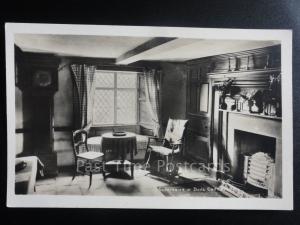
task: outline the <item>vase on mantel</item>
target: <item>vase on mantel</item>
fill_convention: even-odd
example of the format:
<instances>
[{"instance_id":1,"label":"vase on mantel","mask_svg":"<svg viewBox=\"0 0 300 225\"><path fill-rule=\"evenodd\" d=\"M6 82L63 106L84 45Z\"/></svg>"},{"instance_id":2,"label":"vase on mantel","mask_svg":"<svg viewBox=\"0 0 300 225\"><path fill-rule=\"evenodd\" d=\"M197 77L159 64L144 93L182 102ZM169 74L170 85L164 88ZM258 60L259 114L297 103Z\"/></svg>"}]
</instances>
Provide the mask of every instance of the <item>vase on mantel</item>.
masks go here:
<instances>
[{"instance_id":1,"label":"vase on mantel","mask_svg":"<svg viewBox=\"0 0 300 225\"><path fill-rule=\"evenodd\" d=\"M259 113L259 107L257 105L255 100L252 101L252 107L251 105L250 112L253 113Z\"/></svg>"},{"instance_id":2,"label":"vase on mantel","mask_svg":"<svg viewBox=\"0 0 300 225\"><path fill-rule=\"evenodd\" d=\"M275 100L268 102L264 104L264 114L270 116L276 116L280 115L278 108L279 108L279 103Z\"/></svg>"}]
</instances>

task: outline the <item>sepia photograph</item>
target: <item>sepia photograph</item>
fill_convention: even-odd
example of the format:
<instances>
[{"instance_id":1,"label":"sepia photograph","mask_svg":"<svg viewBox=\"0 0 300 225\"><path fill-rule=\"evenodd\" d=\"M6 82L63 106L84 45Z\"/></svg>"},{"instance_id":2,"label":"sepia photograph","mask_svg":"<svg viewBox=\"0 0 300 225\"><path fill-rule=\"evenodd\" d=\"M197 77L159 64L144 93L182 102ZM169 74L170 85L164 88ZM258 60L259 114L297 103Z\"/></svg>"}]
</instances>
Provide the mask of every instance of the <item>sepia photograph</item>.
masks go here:
<instances>
[{"instance_id":1,"label":"sepia photograph","mask_svg":"<svg viewBox=\"0 0 300 225\"><path fill-rule=\"evenodd\" d=\"M293 124L292 101L292 34L290 30L270 30L119 26L43 24L29 24L7 23L6 28L7 130L8 141L7 150L7 206L12 207L67 207L100 208L249 209L293 210Z\"/></svg>"}]
</instances>

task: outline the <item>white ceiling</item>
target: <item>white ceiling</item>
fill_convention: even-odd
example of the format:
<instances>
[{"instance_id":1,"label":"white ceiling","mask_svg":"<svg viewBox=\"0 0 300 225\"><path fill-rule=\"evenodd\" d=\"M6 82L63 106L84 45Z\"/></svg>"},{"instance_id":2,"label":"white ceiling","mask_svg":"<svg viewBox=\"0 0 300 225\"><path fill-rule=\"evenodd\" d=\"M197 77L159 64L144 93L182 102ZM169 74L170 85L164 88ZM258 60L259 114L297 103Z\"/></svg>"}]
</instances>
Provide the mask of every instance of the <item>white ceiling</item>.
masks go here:
<instances>
[{"instance_id":1,"label":"white ceiling","mask_svg":"<svg viewBox=\"0 0 300 225\"><path fill-rule=\"evenodd\" d=\"M148 41L155 37L137 37L107 36L75 35L49 35L41 34L15 34L15 44L25 51L40 52L51 52L59 55L70 56L94 57L103 58L118 58L123 54ZM212 40L196 39L178 38L174 40L137 54L123 60L118 64L129 64L137 61L144 60L182 61L209 56L247 50L271 46L280 43L277 41L259 41L237 40Z\"/></svg>"},{"instance_id":2,"label":"white ceiling","mask_svg":"<svg viewBox=\"0 0 300 225\"><path fill-rule=\"evenodd\" d=\"M235 52L265 47L275 45L280 43L277 41L258 41L236 40L215 40L193 39L187 39L179 38L161 45L124 60L123 60L118 64L129 64L141 60L147 60L152 61L156 60L173 61L177 62L189 60L204 57Z\"/></svg>"},{"instance_id":3,"label":"white ceiling","mask_svg":"<svg viewBox=\"0 0 300 225\"><path fill-rule=\"evenodd\" d=\"M103 58L116 58L122 54L126 52L151 39L146 37L132 37L110 36L74 35L56 35L34 34L15 34L15 44L25 51L42 52L48 52L55 53L59 55L70 56L94 57Z\"/></svg>"},{"instance_id":4,"label":"white ceiling","mask_svg":"<svg viewBox=\"0 0 300 225\"><path fill-rule=\"evenodd\" d=\"M145 59L150 60L159 60L163 59L168 60L174 60L176 61L187 60L209 56L222 54L253 49L270 46L276 44L276 42L270 41L257 41L235 40L210 40L188 39L175 39L164 46L166 50L162 51L158 50L149 54L145 54Z\"/></svg>"}]
</instances>

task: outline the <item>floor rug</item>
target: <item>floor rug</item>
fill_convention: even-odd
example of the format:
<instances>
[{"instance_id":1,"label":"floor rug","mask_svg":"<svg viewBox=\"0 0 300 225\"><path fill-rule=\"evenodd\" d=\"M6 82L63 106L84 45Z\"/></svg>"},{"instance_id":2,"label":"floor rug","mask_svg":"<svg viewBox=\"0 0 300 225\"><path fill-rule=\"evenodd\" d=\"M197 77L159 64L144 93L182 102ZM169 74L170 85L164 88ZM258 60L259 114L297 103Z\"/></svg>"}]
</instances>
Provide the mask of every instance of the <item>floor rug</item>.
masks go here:
<instances>
[{"instance_id":1,"label":"floor rug","mask_svg":"<svg viewBox=\"0 0 300 225\"><path fill-rule=\"evenodd\" d=\"M200 180L202 181L193 181L181 183L176 185L172 185L164 186L157 187L160 192L165 196L170 197L224 197L224 195L222 194L206 181L204 180Z\"/></svg>"},{"instance_id":2,"label":"floor rug","mask_svg":"<svg viewBox=\"0 0 300 225\"><path fill-rule=\"evenodd\" d=\"M171 185L177 185L182 183L186 183L193 182L193 180L191 179L180 176L176 176L173 180L172 182L173 184ZM151 178L157 180L167 183L167 184L170 183L170 179L167 178L162 176L150 173L149 173L144 176L146 176Z\"/></svg>"}]
</instances>

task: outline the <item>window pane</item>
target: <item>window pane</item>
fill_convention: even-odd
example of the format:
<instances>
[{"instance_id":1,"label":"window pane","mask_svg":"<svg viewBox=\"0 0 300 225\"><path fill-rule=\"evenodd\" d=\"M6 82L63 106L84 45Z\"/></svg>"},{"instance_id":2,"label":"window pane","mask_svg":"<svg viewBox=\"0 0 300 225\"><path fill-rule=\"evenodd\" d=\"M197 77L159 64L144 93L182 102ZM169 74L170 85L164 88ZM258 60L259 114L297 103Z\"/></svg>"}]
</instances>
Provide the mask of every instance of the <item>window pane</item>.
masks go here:
<instances>
[{"instance_id":1,"label":"window pane","mask_svg":"<svg viewBox=\"0 0 300 225\"><path fill-rule=\"evenodd\" d=\"M95 92L94 99L94 103L93 120L94 124L113 124L114 122L114 91L112 90L96 90Z\"/></svg>"},{"instance_id":2,"label":"window pane","mask_svg":"<svg viewBox=\"0 0 300 225\"><path fill-rule=\"evenodd\" d=\"M117 90L117 123L122 124L134 124L137 122L136 119L136 110L137 112L136 106L137 102L136 90Z\"/></svg>"},{"instance_id":3,"label":"window pane","mask_svg":"<svg viewBox=\"0 0 300 225\"><path fill-rule=\"evenodd\" d=\"M137 86L137 74L133 73L128 73L120 72L122 73L118 73L117 78L117 88L136 88Z\"/></svg>"},{"instance_id":4,"label":"window pane","mask_svg":"<svg viewBox=\"0 0 300 225\"><path fill-rule=\"evenodd\" d=\"M94 81L96 86L94 87L103 88L113 88L114 86L114 73L112 72L110 72L96 71L94 78L96 80Z\"/></svg>"}]
</instances>

